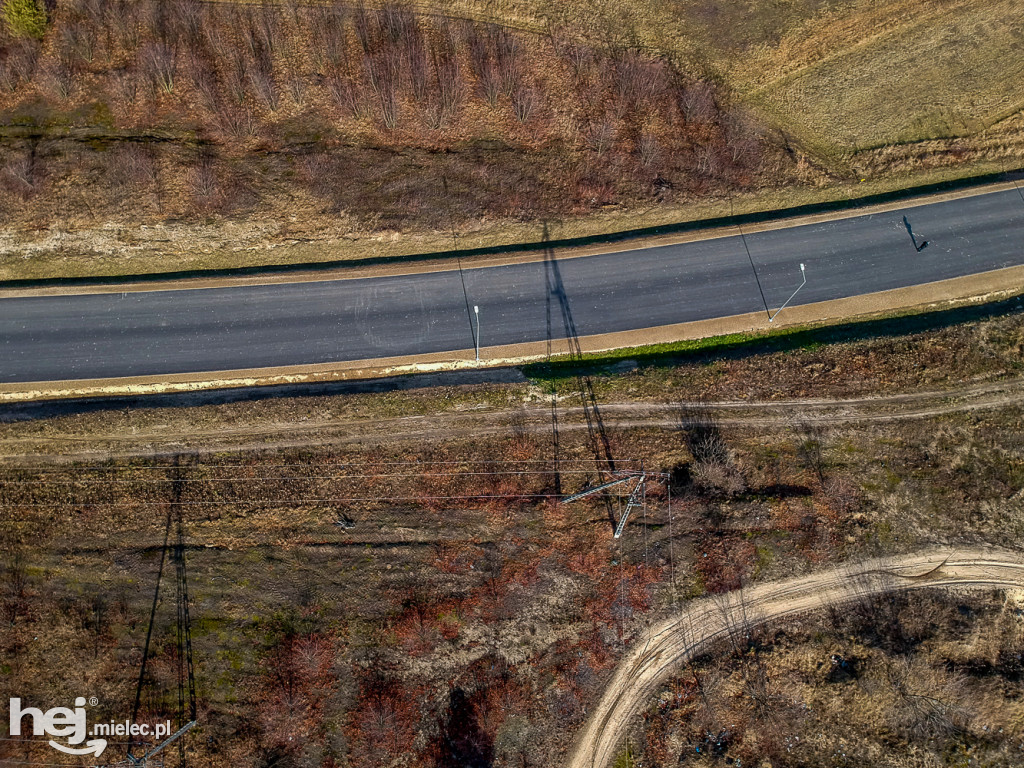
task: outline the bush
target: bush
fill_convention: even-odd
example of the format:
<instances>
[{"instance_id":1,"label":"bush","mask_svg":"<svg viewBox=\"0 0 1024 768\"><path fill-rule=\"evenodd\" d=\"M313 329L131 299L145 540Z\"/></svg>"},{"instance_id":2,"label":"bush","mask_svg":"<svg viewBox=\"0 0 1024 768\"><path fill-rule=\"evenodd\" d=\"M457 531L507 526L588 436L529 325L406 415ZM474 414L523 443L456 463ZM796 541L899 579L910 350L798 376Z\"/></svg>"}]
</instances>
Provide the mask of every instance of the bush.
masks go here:
<instances>
[{"instance_id":1,"label":"bush","mask_svg":"<svg viewBox=\"0 0 1024 768\"><path fill-rule=\"evenodd\" d=\"M37 4L36 0L4 0L3 9L3 16L12 34L17 37L27 37L42 39L45 33L47 20L45 10Z\"/></svg>"}]
</instances>

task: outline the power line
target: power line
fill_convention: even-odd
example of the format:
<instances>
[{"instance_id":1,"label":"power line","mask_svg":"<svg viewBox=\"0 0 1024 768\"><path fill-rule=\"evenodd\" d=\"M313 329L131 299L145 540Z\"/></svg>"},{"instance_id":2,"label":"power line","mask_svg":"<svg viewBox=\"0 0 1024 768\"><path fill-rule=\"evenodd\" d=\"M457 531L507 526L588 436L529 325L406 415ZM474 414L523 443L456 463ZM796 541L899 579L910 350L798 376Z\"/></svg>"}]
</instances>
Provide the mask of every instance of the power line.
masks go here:
<instances>
[{"instance_id":1,"label":"power line","mask_svg":"<svg viewBox=\"0 0 1024 768\"><path fill-rule=\"evenodd\" d=\"M356 480L390 478L429 477L470 477L485 476L538 475L569 474L586 475L591 474L586 470L512 470L508 471L474 472L408 472L400 474L388 474L314 475L268 476L235 476L182 478L174 482L195 483L242 481L249 482L336 480ZM167 478L159 477L150 479L132 479L78 478L71 480L50 480L43 478L8 480L3 481L8 485L27 485L34 484L61 485L97 485L150 483L155 484L168 482Z\"/></svg>"},{"instance_id":2,"label":"power line","mask_svg":"<svg viewBox=\"0 0 1024 768\"><path fill-rule=\"evenodd\" d=\"M321 464L338 467L359 466L417 466L467 464L473 465L546 464L553 463L551 459L543 460L481 460L473 459L441 460L425 459L413 461L375 461L369 460L337 462L339 463L321 462ZM156 464L141 466L110 464L100 464L84 465L70 461L64 469L89 469L107 471L165 471L172 468L173 464ZM270 468L309 467L312 463L255 463L245 464L237 463L196 463L187 465L194 468ZM37 464L33 465L17 464L7 465L0 463L0 468L34 470L56 472L53 464ZM578 464L597 463L604 463L605 459L587 458L558 459L556 463L574 463ZM634 459L617 459L618 462L637 463Z\"/></svg>"},{"instance_id":3,"label":"power line","mask_svg":"<svg viewBox=\"0 0 1024 768\"><path fill-rule=\"evenodd\" d=\"M301 504L351 502L394 501L476 500L497 499L532 499L561 498L560 494L494 494L460 495L343 497L308 499L273 499L261 500L244 498L212 501L184 501L175 503L185 506L212 506L228 504L255 504L259 505L278 504ZM0 503L0 507L14 508L67 506L78 507L130 506L164 506L167 502L162 500L150 501L126 501L88 502L80 503L72 501L55 500L49 503L34 502L26 503Z\"/></svg>"},{"instance_id":4,"label":"power line","mask_svg":"<svg viewBox=\"0 0 1024 768\"><path fill-rule=\"evenodd\" d=\"M741 238L742 243L748 257L749 262L755 277L759 292L761 297L767 314L771 319L771 314L762 288L757 270L752 258L744 233L738 221L736 225ZM734 219L735 217L732 199L730 197L730 211Z\"/></svg>"}]
</instances>

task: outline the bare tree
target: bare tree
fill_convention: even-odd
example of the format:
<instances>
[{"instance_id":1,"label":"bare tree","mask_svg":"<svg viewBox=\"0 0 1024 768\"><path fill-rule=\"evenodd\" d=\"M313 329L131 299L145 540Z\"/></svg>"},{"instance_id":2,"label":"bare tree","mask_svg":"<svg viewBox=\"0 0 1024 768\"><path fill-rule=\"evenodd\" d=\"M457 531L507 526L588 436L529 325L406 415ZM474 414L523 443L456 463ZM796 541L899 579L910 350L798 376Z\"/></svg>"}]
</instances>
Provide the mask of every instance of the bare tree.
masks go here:
<instances>
[{"instance_id":1,"label":"bare tree","mask_svg":"<svg viewBox=\"0 0 1024 768\"><path fill-rule=\"evenodd\" d=\"M890 715L893 726L907 737L914 739L933 739L937 737L947 737L966 728L971 716L964 705L964 678L960 675L929 666L922 660L910 661L904 658L897 658L886 667L886 678L895 699Z\"/></svg>"},{"instance_id":2,"label":"bare tree","mask_svg":"<svg viewBox=\"0 0 1024 768\"><path fill-rule=\"evenodd\" d=\"M512 91L511 98L513 109L517 118L520 123L525 123L529 119L533 112L537 97L537 93L535 87L528 85L520 84Z\"/></svg>"},{"instance_id":3,"label":"bare tree","mask_svg":"<svg viewBox=\"0 0 1024 768\"><path fill-rule=\"evenodd\" d=\"M599 157L603 156L613 143L615 139L615 127L610 117L605 116L604 118L590 126L587 131L587 140L590 147Z\"/></svg>"},{"instance_id":4,"label":"bare tree","mask_svg":"<svg viewBox=\"0 0 1024 768\"><path fill-rule=\"evenodd\" d=\"M694 81L684 86L681 91L680 98L680 104L685 119L690 122L709 123L716 115L718 110L715 98L713 85L705 81Z\"/></svg>"},{"instance_id":5,"label":"bare tree","mask_svg":"<svg viewBox=\"0 0 1024 768\"><path fill-rule=\"evenodd\" d=\"M464 32L473 74L476 79L478 90L491 106L496 106L501 87L501 78L490 45L489 37L478 24L467 22L464 27Z\"/></svg>"},{"instance_id":6,"label":"bare tree","mask_svg":"<svg viewBox=\"0 0 1024 768\"><path fill-rule=\"evenodd\" d=\"M36 69L39 53L39 42L33 39L22 38L8 43L0 53L0 86L9 91L15 91L21 83L29 81Z\"/></svg>"},{"instance_id":7,"label":"bare tree","mask_svg":"<svg viewBox=\"0 0 1024 768\"><path fill-rule=\"evenodd\" d=\"M827 464L824 455L825 431L821 424L812 421L800 420L792 427L798 436L797 450L798 456L805 467L814 473L820 487L824 487L826 480L825 472Z\"/></svg>"},{"instance_id":8,"label":"bare tree","mask_svg":"<svg viewBox=\"0 0 1024 768\"><path fill-rule=\"evenodd\" d=\"M697 486L710 493L731 496L746 490L746 483L731 450L723 437L720 424L713 411L704 403L680 405L680 423L684 441L694 459L691 474Z\"/></svg>"},{"instance_id":9,"label":"bare tree","mask_svg":"<svg viewBox=\"0 0 1024 768\"><path fill-rule=\"evenodd\" d=\"M489 40L502 89L507 96L511 97L522 81L524 65L522 59L522 49L519 39L506 27L491 25L488 31Z\"/></svg>"},{"instance_id":10,"label":"bare tree","mask_svg":"<svg viewBox=\"0 0 1024 768\"><path fill-rule=\"evenodd\" d=\"M456 45L456 31L451 22L445 19L439 26L439 37L433 48L432 55L433 71L436 83L436 100L432 99L428 105L428 117L431 127L439 128L451 121L454 116L462 97L462 80Z\"/></svg>"},{"instance_id":11,"label":"bare tree","mask_svg":"<svg viewBox=\"0 0 1024 768\"><path fill-rule=\"evenodd\" d=\"M174 49L166 44L158 42L146 44L141 50L139 56L139 68L151 82L154 88L167 94L172 93L174 89L177 64L177 57Z\"/></svg>"},{"instance_id":12,"label":"bare tree","mask_svg":"<svg viewBox=\"0 0 1024 768\"><path fill-rule=\"evenodd\" d=\"M46 81L54 94L61 99L69 98L74 87L74 71L69 61L62 57L49 63L45 70Z\"/></svg>"},{"instance_id":13,"label":"bare tree","mask_svg":"<svg viewBox=\"0 0 1024 768\"><path fill-rule=\"evenodd\" d=\"M641 135L637 142L637 150L640 157L641 163L644 167L648 167L653 164L659 159L660 153L660 146L657 137L650 132L644 131Z\"/></svg>"},{"instance_id":14,"label":"bare tree","mask_svg":"<svg viewBox=\"0 0 1024 768\"><path fill-rule=\"evenodd\" d=\"M16 155L5 163L0 173L7 186L10 190L24 199L30 198L39 190L40 182L40 173L38 157L33 149Z\"/></svg>"}]
</instances>

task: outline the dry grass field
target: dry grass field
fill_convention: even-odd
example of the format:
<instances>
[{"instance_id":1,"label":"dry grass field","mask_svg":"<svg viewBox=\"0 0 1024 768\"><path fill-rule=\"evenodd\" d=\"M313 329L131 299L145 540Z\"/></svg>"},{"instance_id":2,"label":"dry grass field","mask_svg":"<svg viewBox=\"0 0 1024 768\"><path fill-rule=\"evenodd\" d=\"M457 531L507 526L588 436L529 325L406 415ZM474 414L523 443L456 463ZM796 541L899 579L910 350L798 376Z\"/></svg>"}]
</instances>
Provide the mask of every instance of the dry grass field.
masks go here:
<instances>
[{"instance_id":1,"label":"dry grass field","mask_svg":"<svg viewBox=\"0 0 1024 768\"><path fill-rule=\"evenodd\" d=\"M779 120L780 125L840 154L948 137L971 137L1021 111L1024 101L1019 85L1024 79L1024 31L1019 22L1021 6L1016 0L997 2L892 3L857 14L806 24L773 49L759 49L743 67L731 69L736 88L755 103L763 102Z\"/></svg>"}]
</instances>

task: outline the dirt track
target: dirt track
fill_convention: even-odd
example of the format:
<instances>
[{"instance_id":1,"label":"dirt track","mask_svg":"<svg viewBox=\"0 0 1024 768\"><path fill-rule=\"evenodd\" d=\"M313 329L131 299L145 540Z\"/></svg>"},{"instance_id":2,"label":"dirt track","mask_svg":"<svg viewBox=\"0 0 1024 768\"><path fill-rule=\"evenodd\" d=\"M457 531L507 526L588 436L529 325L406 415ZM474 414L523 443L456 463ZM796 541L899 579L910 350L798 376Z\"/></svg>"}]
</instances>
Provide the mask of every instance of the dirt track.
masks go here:
<instances>
[{"instance_id":1,"label":"dirt track","mask_svg":"<svg viewBox=\"0 0 1024 768\"><path fill-rule=\"evenodd\" d=\"M676 671L681 663L700 654L712 643L744 631L747 627L827 606L849 604L874 594L923 588L972 588L995 587L1024 588L1024 556L1002 550L933 550L902 556L895 560L878 559L699 600L689 603L683 612L650 629L647 639L640 639L631 653L620 663L603 696L580 733L568 764L569 768L608 768L618 753L634 716L649 703L660 685Z\"/></svg>"},{"instance_id":2,"label":"dirt track","mask_svg":"<svg viewBox=\"0 0 1024 768\"><path fill-rule=\"evenodd\" d=\"M54 436L13 436L0 439L0 457L12 460L27 459L42 460L56 453L64 460L100 460L116 457L149 456L186 449L196 454L232 450L301 448L313 444L375 444L387 441L413 442L508 432L514 420L518 428L533 432L551 432L551 403L510 410L466 410L423 416L412 416L384 419L328 419L253 425L194 427L185 432L166 429L134 433L106 434L89 433ZM637 402L601 404L599 413L608 428L680 428L686 409L710 409L723 425L779 428L795 422L829 424L888 421L931 417L944 414L1019 405L1024 399L1024 379L1010 379L965 386L949 390L838 399L813 398L772 401L735 401L684 403ZM558 407L559 430L569 431L587 428L576 396L568 395ZM89 451L74 451L76 445L90 445Z\"/></svg>"}]
</instances>

